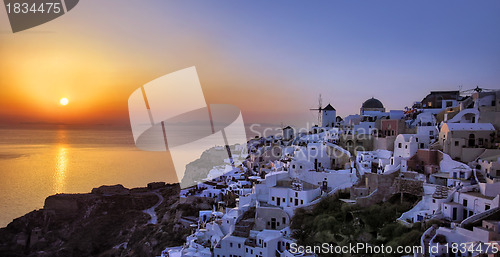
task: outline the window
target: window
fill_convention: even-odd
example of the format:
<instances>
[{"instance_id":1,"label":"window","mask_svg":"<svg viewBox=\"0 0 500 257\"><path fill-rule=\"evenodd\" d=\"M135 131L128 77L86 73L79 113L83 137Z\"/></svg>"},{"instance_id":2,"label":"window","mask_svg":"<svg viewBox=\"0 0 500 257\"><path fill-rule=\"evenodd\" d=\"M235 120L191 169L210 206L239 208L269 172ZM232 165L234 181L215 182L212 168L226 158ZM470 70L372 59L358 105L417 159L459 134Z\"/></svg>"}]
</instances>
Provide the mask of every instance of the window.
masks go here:
<instances>
[{"instance_id":1,"label":"window","mask_svg":"<svg viewBox=\"0 0 500 257\"><path fill-rule=\"evenodd\" d=\"M231 247L233 247L233 243L231 241L230 246Z\"/></svg>"},{"instance_id":2,"label":"window","mask_svg":"<svg viewBox=\"0 0 500 257\"><path fill-rule=\"evenodd\" d=\"M483 145L484 141L483 142L483 138L479 138L478 140L478 144L481 145Z\"/></svg>"},{"instance_id":3,"label":"window","mask_svg":"<svg viewBox=\"0 0 500 257\"><path fill-rule=\"evenodd\" d=\"M238 247L239 248L241 248L241 244L239 242Z\"/></svg>"},{"instance_id":4,"label":"window","mask_svg":"<svg viewBox=\"0 0 500 257\"><path fill-rule=\"evenodd\" d=\"M402 143L399 143L398 146L398 148L402 148Z\"/></svg>"},{"instance_id":5,"label":"window","mask_svg":"<svg viewBox=\"0 0 500 257\"><path fill-rule=\"evenodd\" d=\"M405 149L409 148L408 147L408 145L405 145Z\"/></svg>"},{"instance_id":6,"label":"window","mask_svg":"<svg viewBox=\"0 0 500 257\"><path fill-rule=\"evenodd\" d=\"M272 197L272 201L275 201L275 197Z\"/></svg>"},{"instance_id":7,"label":"window","mask_svg":"<svg viewBox=\"0 0 500 257\"><path fill-rule=\"evenodd\" d=\"M301 205L304 203L302 199L301 201Z\"/></svg>"},{"instance_id":8,"label":"window","mask_svg":"<svg viewBox=\"0 0 500 257\"><path fill-rule=\"evenodd\" d=\"M468 203L467 199L463 199L463 206L466 207L467 207L467 203Z\"/></svg>"},{"instance_id":9,"label":"window","mask_svg":"<svg viewBox=\"0 0 500 257\"><path fill-rule=\"evenodd\" d=\"M424 143L420 143L420 148L424 148L425 147Z\"/></svg>"},{"instance_id":10,"label":"window","mask_svg":"<svg viewBox=\"0 0 500 257\"><path fill-rule=\"evenodd\" d=\"M459 141L455 141L455 146L458 146L459 145Z\"/></svg>"},{"instance_id":11,"label":"window","mask_svg":"<svg viewBox=\"0 0 500 257\"><path fill-rule=\"evenodd\" d=\"M286 218L284 217L282 217L282 224L286 224Z\"/></svg>"},{"instance_id":12,"label":"window","mask_svg":"<svg viewBox=\"0 0 500 257\"><path fill-rule=\"evenodd\" d=\"M485 211L490 209L490 205L489 204L485 204Z\"/></svg>"},{"instance_id":13,"label":"window","mask_svg":"<svg viewBox=\"0 0 500 257\"><path fill-rule=\"evenodd\" d=\"M418 136L416 139L416 142L418 142Z\"/></svg>"},{"instance_id":14,"label":"window","mask_svg":"<svg viewBox=\"0 0 500 257\"><path fill-rule=\"evenodd\" d=\"M295 192L295 197L298 197L298 192Z\"/></svg>"},{"instance_id":15,"label":"window","mask_svg":"<svg viewBox=\"0 0 500 257\"><path fill-rule=\"evenodd\" d=\"M434 135L434 131L429 131L429 135L432 135L430 136Z\"/></svg>"},{"instance_id":16,"label":"window","mask_svg":"<svg viewBox=\"0 0 500 257\"><path fill-rule=\"evenodd\" d=\"M295 169L295 165L292 165L292 168Z\"/></svg>"}]
</instances>

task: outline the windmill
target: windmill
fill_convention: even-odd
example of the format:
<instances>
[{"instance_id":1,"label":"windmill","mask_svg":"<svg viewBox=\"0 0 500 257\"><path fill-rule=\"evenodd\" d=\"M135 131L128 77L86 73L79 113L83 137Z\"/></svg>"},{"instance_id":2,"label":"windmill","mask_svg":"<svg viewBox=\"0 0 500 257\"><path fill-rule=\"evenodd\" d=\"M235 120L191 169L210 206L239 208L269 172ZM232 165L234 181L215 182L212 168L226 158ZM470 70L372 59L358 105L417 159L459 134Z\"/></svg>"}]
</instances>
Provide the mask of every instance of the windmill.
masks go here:
<instances>
[{"instance_id":1,"label":"windmill","mask_svg":"<svg viewBox=\"0 0 500 257\"><path fill-rule=\"evenodd\" d=\"M318 108L311 109L309 110L316 111L317 109L318 113L318 126L321 126L322 122L322 98L321 94L319 94L318 101Z\"/></svg>"}]
</instances>

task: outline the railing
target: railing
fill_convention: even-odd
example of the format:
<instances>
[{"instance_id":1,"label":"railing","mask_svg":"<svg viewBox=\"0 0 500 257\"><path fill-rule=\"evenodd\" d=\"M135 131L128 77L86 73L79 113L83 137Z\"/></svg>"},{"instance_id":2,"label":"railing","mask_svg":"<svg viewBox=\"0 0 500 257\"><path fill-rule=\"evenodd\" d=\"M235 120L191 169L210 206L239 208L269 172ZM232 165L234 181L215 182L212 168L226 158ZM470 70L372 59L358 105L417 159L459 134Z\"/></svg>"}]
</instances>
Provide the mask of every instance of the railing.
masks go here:
<instances>
[{"instance_id":1,"label":"railing","mask_svg":"<svg viewBox=\"0 0 500 257\"><path fill-rule=\"evenodd\" d=\"M422 234L420 242L423 250L423 256L429 256L429 252L428 249L430 245L431 240L434 236L437 229L437 225L433 225L430 227ZM429 241L427 242L426 243L426 238ZM422 256L421 254L420 256Z\"/></svg>"},{"instance_id":2,"label":"railing","mask_svg":"<svg viewBox=\"0 0 500 257\"><path fill-rule=\"evenodd\" d=\"M460 227L462 227L469 224L479 220L487 217L496 212L500 211L500 207L496 207L498 208L494 208L471 216L465 219L460 223Z\"/></svg>"}]
</instances>

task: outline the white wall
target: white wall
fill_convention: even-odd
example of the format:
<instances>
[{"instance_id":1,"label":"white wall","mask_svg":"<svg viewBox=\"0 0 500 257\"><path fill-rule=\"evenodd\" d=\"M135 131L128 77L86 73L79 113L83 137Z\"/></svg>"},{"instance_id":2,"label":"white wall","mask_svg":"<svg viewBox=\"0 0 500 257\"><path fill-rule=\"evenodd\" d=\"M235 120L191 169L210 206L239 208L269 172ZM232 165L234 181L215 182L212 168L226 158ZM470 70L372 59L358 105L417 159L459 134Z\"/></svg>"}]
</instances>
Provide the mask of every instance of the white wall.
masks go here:
<instances>
[{"instance_id":1,"label":"white wall","mask_svg":"<svg viewBox=\"0 0 500 257\"><path fill-rule=\"evenodd\" d=\"M334 110L323 110L322 113L322 127L334 127L334 126L336 122L336 111Z\"/></svg>"},{"instance_id":2,"label":"white wall","mask_svg":"<svg viewBox=\"0 0 500 257\"><path fill-rule=\"evenodd\" d=\"M290 188L276 187L272 187L269 194L267 203L277 206L286 207L292 207L299 206L303 204L306 204L310 202L320 195L321 191L320 188L309 190L297 191ZM276 198L280 198L280 203L278 206L278 199Z\"/></svg>"},{"instance_id":3,"label":"white wall","mask_svg":"<svg viewBox=\"0 0 500 257\"><path fill-rule=\"evenodd\" d=\"M411 157L415 154L417 153L418 148L418 144L416 141L416 135L411 135L408 142L405 139L405 135L404 137L402 133L396 137L396 139L394 145L394 157L399 157L404 158L406 159Z\"/></svg>"},{"instance_id":4,"label":"white wall","mask_svg":"<svg viewBox=\"0 0 500 257\"><path fill-rule=\"evenodd\" d=\"M429 144L432 142L437 141L439 135L439 131L436 126L417 126L417 136L419 140L419 147L420 149L425 148L425 149L429 148ZM424 147L421 147L421 143L424 143Z\"/></svg>"}]
</instances>

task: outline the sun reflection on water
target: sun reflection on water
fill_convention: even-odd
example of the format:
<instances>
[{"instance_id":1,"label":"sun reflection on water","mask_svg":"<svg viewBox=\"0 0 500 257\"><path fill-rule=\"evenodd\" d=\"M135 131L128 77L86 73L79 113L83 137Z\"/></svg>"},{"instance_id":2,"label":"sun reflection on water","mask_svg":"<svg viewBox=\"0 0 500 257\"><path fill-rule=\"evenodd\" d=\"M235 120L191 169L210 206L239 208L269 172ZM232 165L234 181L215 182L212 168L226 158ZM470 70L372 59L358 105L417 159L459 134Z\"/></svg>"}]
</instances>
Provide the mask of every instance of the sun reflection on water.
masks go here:
<instances>
[{"instance_id":1,"label":"sun reflection on water","mask_svg":"<svg viewBox=\"0 0 500 257\"><path fill-rule=\"evenodd\" d=\"M65 186L65 181L67 165L67 148L62 146L58 146L58 151L56 163L55 183L54 186L55 193L60 193L64 192Z\"/></svg>"},{"instance_id":2,"label":"sun reflection on water","mask_svg":"<svg viewBox=\"0 0 500 257\"><path fill-rule=\"evenodd\" d=\"M58 133L59 143L57 146L57 150L55 170L55 176L54 189L55 193L63 193L65 189L65 182L68 160L67 154L68 150L68 149L65 144L63 144L64 141L66 136L66 132L64 131L59 131Z\"/></svg>"}]
</instances>

